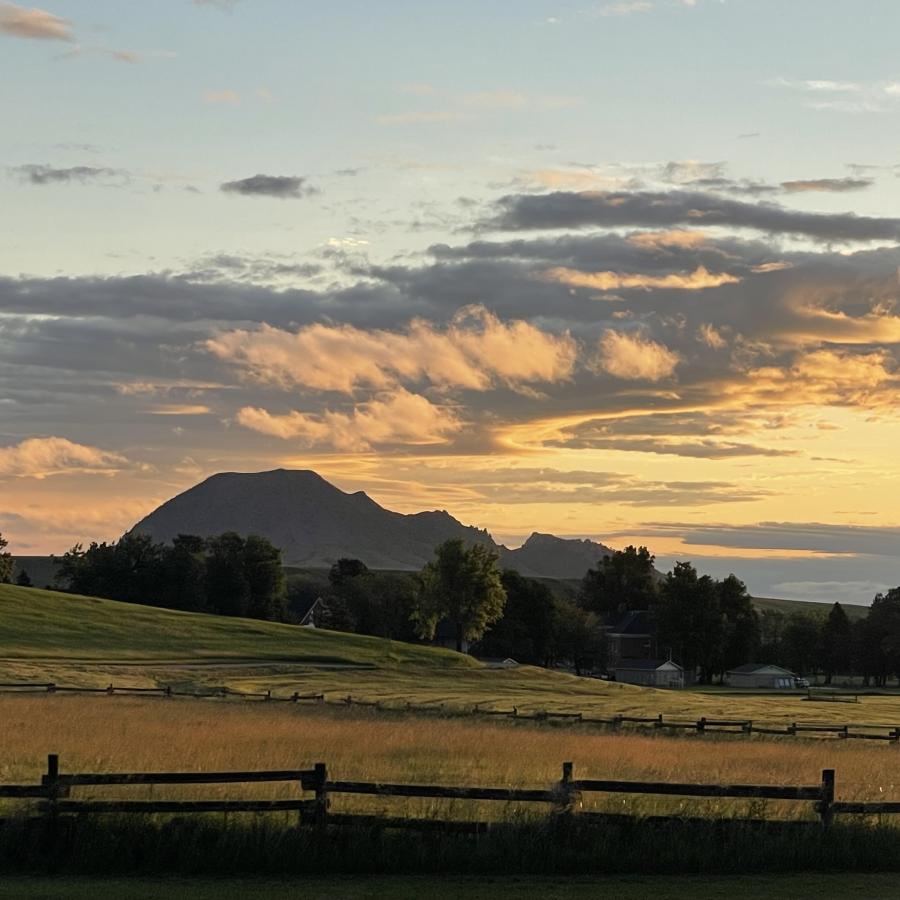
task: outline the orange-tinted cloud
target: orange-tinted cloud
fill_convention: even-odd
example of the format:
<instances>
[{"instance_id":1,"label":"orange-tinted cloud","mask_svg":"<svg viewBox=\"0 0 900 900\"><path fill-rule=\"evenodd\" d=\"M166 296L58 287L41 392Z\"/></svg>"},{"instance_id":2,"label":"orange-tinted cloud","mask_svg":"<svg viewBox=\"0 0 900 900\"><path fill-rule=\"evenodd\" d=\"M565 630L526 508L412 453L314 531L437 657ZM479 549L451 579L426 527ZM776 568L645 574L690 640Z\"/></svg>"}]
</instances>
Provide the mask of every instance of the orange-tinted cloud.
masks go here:
<instances>
[{"instance_id":1,"label":"orange-tinted cloud","mask_svg":"<svg viewBox=\"0 0 900 900\"><path fill-rule=\"evenodd\" d=\"M618 378L626 380L644 380L655 382L672 375L680 360L679 356L663 345L639 334L632 334L608 329L599 342L597 359L593 362L596 367Z\"/></svg>"},{"instance_id":2,"label":"orange-tinted cloud","mask_svg":"<svg viewBox=\"0 0 900 900\"><path fill-rule=\"evenodd\" d=\"M726 273L711 273L703 266L698 266L694 271L686 274L672 273L665 275L654 275L635 273L623 273L611 271L588 272L562 267L553 268L544 273L545 278L575 287L582 287L605 291L625 289L651 290L658 289L683 290L700 290L740 283L739 277Z\"/></svg>"},{"instance_id":3,"label":"orange-tinted cloud","mask_svg":"<svg viewBox=\"0 0 900 900\"><path fill-rule=\"evenodd\" d=\"M433 404L425 397L400 388L394 394L358 405L350 412L327 410L319 415L295 411L282 415L273 414L262 408L246 407L237 412L236 421L243 426L263 434L297 441L304 446L329 446L346 451L368 450L377 445L395 444L422 445L445 442L447 436L459 431L463 425L451 409Z\"/></svg>"},{"instance_id":4,"label":"orange-tinted cloud","mask_svg":"<svg viewBox=\"0 0 900 900\"><path fill-rule=\"evenodd\" d=\"M483 391L498 383L513 386L532 383L564 381L571 375L577 355L577 344L568 334L554 335L522 320L504 322L482 307L470 307L459 312L444 330L426 320L414 319L405 331L365 330L349 325L311 324L294 333L264 325L255 331L241 330L223 333L205 343L206 350L244 370L253 380L288 387L300 386L317 390L350 393L360 387L385 389L404 381L415 382L425 380L440 388L462 388Z\"/></svg>"},{"instance_id":5,"label":"orange-tinted cloud","mask_svg":"<svg viewBox=\"0 0 900 900\"><path fill-rule=\"evenodd\" d=\"M31 477L41 479L49 476L70 473L116 472L126 466L128 461L123 456L94 447L75 443L67 439L58 437L27 439L13 446L0 448L0 477Z\"/></svg>"}]
</instances>

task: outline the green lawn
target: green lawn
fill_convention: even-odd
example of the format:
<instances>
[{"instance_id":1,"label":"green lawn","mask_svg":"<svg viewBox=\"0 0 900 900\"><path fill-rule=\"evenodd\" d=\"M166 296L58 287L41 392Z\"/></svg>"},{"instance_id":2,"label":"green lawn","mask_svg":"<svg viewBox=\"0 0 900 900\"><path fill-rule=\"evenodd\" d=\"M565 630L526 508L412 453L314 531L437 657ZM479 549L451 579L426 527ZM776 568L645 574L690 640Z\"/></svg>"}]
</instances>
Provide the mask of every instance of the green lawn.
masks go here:
<instances>
[{"instance_id":1,"label":"green lawn","mask_svg":"<svg viewBox=\"0 0 900 900\"><path fill-rule=\"evenodd\" d=\"M642 876L595 878L521 878L339 877L294 878L289 880L173 879L78 879L39 877L17 877L0 880L0 898L23 900L154 900L165 897L174 900L268 900L300 895L308 900L457 900L528 900L537 896L547 900L643 900L654 895L672 900L769 900L773 898L831 900L892 900L898 896L898 875L886 874L810 874L790 875L759 875L734 877Z\"/></svg>"},{"instance_id":2,"label":"green lawn","mask_svg":"<svg viewBox=\"0 0 900 900\"><path fill-rule=\"evenodd\" d=\"M357 665L474 668L480 665L469 657L451 651L357 635L324 631L261 621L175 611L10 585L0 585L0 658L31 659L124 661L144 660L260 660Z\"/></svg>"}]
</instances>

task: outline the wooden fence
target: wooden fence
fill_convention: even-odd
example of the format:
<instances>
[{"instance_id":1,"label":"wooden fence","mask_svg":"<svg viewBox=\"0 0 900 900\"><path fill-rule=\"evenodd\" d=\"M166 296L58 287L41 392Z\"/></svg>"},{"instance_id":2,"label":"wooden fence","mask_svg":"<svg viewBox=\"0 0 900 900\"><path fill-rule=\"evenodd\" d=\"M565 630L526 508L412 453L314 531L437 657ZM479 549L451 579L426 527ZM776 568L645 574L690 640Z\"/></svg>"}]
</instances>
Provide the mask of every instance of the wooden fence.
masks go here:
<instances>
[{"instance_id":1,"label":"wooden fence","mask_svg":"<svg viewBox=\"0 0 900 900\"><path fill-rule=\"evenodd\" d=\"M812 802L822 824L830 825L836 815L851 814L861 816L900 814L900 802L836 802L834 769L822 770L820 783L807 785L763 785L648 782L575 778L572 762L563 763L561 779L544 789L385 783L329 780L326 763L318 763L310 768L293 770L208 772L92 773L62 774L57 755L51 754L39 785L0 785L0 798L39 801L38 811L49 818L67 814L188 814L218 812L297 812L301 824L322 827L331 824L375 825L456 830L477 830L489 827L487 822L459 821L430 817L426 819L398 818L330 812L331 797L337 794L546 804L554 816L575 816L589 823L593 814L581 812L583 795L593 793ZM303 796L289 799L133 800L71 799L72 790L89 786L192 785L250 784L282 782L294 783Z\"/></svg>"},{"instance_id":2,"label":"wooden fence","mask_svg":"<svg viewBox=\"0 0 900 900\"><path fill-rule=\"evenodd\" d=\"M900 745L900 726L888 724L836 724L805 722L792 722L783 726L751 720L700 718L688 720L667 719L661 714L654 716L613 715L606 717L591 716L580 712L543 710L524 712L514 706L509 708L487 708L484 701L468 706L452 706L441 703L429 704L398 701L385 702L369 700L349 695L328 695L321 693L298 693L278 697L270 692L243 692L224 687L211 688L204 692L175 690L169 686L151 688L114 685L103 687L64 686L53 683L0 682L0 692L80 693L110 695L141 695L167 698L178 697L201 699L228 698L283 703L297 703L304 701L349 707L365 708L391 713L404 712L453 716L478 716L504 718L522 721L567 721L618 730L623 726L690 732L700 735L714 734L818 737L875 741Z\"/></svg>"}]
</instances>

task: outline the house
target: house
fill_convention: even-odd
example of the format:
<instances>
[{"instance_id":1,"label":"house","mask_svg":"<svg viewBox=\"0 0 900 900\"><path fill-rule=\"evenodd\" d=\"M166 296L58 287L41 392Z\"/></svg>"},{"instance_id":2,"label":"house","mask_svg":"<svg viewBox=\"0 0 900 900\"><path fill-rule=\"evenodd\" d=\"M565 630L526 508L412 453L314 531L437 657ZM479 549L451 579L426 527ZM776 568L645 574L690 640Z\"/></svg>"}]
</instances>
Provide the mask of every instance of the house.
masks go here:
<instances>
[{"instance_id":1,"label":"house","mask_svg":"<svg viewBox=\"0 0 900 900\"><path fill-rule=\"evenodd\" d=\"M616 682L646 686L670 688L677 688L684 687L685 677L683 668L671 660L630 659L622 661L613 668Z\"/></svg>"},{"instance_id":2,"label":"house","mask_svg":"<svg viewBox=\"0 0 900 900\"><path fill-rule=\"evenodd\" d=\"M444 619L437 623L433 639L431 641L431 645L453 650L457 650L457 633L456 626L450 620ZM469 653L469 643L467 639L463 638L459 649L463 653Z\"/></svg>"},{"instance_id":3,"label":"house","mask_svg":"<svg viewBox=\"0 0 900 900\"><path fill-rule=\"evenodd\" d=\"M316 628L316 616L321 608L322 602L322 597L316 597L305 610L301 607L295 609L296 614L299 616L298 625L305 627Z\"/></svg>"},{"instance_id":4,"label":"house","mask_svg":"<svg viewBox=\"0 0 900 900\"><path fill-rule=\"evenodd\" d=\"M606 637L606 660L610 672L623 660L641 659L645 660L653 654L656 642L656 632L648 611L628 611L608 620L605 627Z\"/></svg>"},{"instance_id":5,"label":"house","mask_svg":"<svg viewBox=\"0 0 900 900\"><path fill-rule=\"evenodd\" d=\"M517 668L520 664L511 657L501 658L503 657L476 657L477 660L482 663L488 668L497 669Z\"/></svg>"},{"instance_id":6,"label":"house","mask_svg":"<svg viewBox=\"0 0 900 900\"><path fill-rule=\"evenodd\" d=\"M751 663L740 666L725 673L725 681L730 687L741 688L794 689L796 675L789 670L775 665Z\"/></svg>"}]
</instances>

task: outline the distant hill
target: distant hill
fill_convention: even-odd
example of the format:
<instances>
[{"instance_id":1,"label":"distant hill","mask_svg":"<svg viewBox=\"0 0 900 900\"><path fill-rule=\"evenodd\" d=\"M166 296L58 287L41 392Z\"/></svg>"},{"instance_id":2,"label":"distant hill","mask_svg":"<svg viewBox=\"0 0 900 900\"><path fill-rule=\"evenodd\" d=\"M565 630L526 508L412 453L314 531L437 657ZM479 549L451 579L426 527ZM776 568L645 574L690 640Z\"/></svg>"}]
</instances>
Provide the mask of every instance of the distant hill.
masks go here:
<instances>
[{"instance_id":1,"label":"distant hill","mask_svg":"<svg viewBox=\"0 0 900 900\"><path fill-rule=\"evenodd\" d=\"M753 597L753 605L759 612L770 611L780 612L789 615L795 613L816 613L826 617L833 604L828 602L778 599L774 598L759 598ZM840 603L849 620L854 621L865 618L870 607L858 604Z\"/></svg>"},{"instance_id":2,"label":"distant hill","mask_svg":"<svg viewBox=\"0 0 900 900\"><path fill-rule=\"evenodd\" d=\"M432 511L406 515L388 510L373 501L365 492L345 493L311 470L278 470L258 473L223 473L214 475L160 506L134 526L131 532L146 534L158 542L169 542L179 534L194 534L206 537L228 531L265 536L281 549L286 566L327 567L341 557L357 558L376 569L417 570L433 557L434 547L452 537L485 544L499 551L502 564L525 575L558 578L579 578L610 549L588 540L570 540L534 533L521 548L511 550L496 543L486 530L464 525L445 511Z\"/></svg>"}]
</instances>

